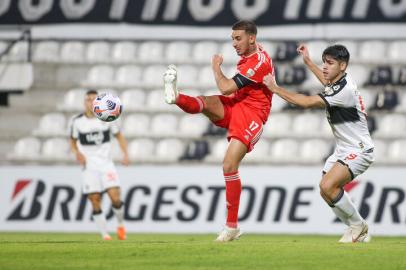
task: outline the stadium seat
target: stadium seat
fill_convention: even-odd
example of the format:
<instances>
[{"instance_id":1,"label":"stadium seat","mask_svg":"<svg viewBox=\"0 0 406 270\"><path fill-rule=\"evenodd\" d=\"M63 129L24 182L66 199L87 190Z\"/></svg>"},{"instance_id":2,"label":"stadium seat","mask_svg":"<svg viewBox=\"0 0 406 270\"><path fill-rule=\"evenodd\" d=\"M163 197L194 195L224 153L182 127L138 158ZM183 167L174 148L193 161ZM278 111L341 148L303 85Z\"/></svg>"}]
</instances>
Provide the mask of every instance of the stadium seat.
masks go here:
<instances>
[{"instance_id":1,"label":"stadium seat","mask_svg":"<svg viewBox=\"0 0 406 270\"><path fill-rule=\"evenodd\" d=\"M38 42L35 47L33 55L33 61L36 62L55 62L59 61L59 53L60 47L58 42L54 41L45 41L41 42Z\"/></svg>"},{"instance_id":2,"label":"stadium seat","mask_svg":"<svg viewBox=\"0 0 406 270\"><path fill-rule=\"evenodd\" d=\"M165 162L173 162L178 161L184 152L185 150L185 146L181 140L177 139L162 139L164 140L160 140L156 146L156 157L158 161Z\"/></svg>"},{"instance_id":3,"label":"stadium seat","mask_svg":"<svg viewBox=\"0 0 406 270\"><path fill-rule=\"evenodd\" d=\"M289 41L285 42L282 42L278 44L277 50L275 55L275 59L276 61L287 62L293 61L298 55L297 51L296 51L299 44L293 41Z\"/></svg>"},{"instance_id":4,"label":"stadium seat","mask_svg":"<svg viewBox=\"0 0 406 270\"><path fill-rule=\"evenodd\" d=\"M386 61L386 46L384 42L383 41L375 40L367 40L369 41L365 41L360 44L359 52L360 60L364 63L371 63L382 64L382 62Z\"/></svg>"},{"instance_id":5,"label":"stadium seat","mask_svg":"<svg viewBox=\"0 0 406 270\"><path fill-rule=\"evenodd\" d=\"M263 135L261 136L272 138L287 135L291 133L291 118L290 114L286 113L282 113L274 114L271 113L270 117L269 117L268 121L264 127Z\"/></svg>"},{"instance_id":6,"label":"stadium seat","mask_svg":"<svg viewBox=\"0 0 406 270\"><path fill-rule=\"evenodd\" d=\"M309 139L311 140L307 140L300 144L299 157L300 158L299 162L304 163L319 163L323 162L325 158L331 154L330 152L331 146L331 145L323 140L315 139Z\"/></svg>"},{"instance_id":7,"label":"stadium seat","mask_svg":"<svg viewBox=\"0 0 406 270\"><path fill-rule=\"evenodd\" d=\"M197 138L203 135L203 134L208 128L209 121L206 117L201 114L193 115L189 114L185 114L187 115L182 116L179 122L179 131L178 136L181 137L197 137Z\"/></svg>"},{"instance_id":8,"label":"stadium seat","mask_svg":"<svg viewBox=\"0 0 406 270\"><path fill-rule=\"evenodd\" d=\"M368 85L377 86L383 86L388 84L392 84L394 83L393 76L393 71L391 67L392 66L378 66L374 68L370 71L370 73L369 78L367 83Z\"/></svg>"},{"instance_id":9,"label":"stadium seat","mask_svg":"<svg viewBox=\"0 0 406 270\"><path fill-rule=\"evenodd\" d=\"M265 162L270 159L270 144L266 139L262 138L255 145L253 151L247 154L244 158L243 162L254 163L261 163Z\"/></svg>"},{"instance_id":10,"label":"stadium seat","mask_svg":"<svg viewBox=\"0 0 406 270\"><path fill-rule=\"evenodd\" d=\"M306 79L301 86L302 89L307 90L314 92L320 92L324 90L324 86L323 85L318 79L310 70L306 69Z\"/></svg>"},{"instance_id":11,"label":"stadium seat","mask_svg":"<svg viewBox=\"0 0 406 270\"><path fill-rule=\"evenodd\" d=\"M271 114L272 116L274 112L280 112L284 106L285 107L287 104L287 102L283 99L277 95L274 94L272 98L272 105L271 110Z\"/></svg>"},{"instance_id":12,"label":"stadium seat","mask_svg":"<svg viewBox=\"0 0 406 270\"><path fill-rule=\"evenodd\" d=\"M154 116L151 123L151 136L160 137L174 136L177 135L178 131L178 120L176 116L171 114L159 114L155 116Z\"/></svg>"},{"instance_id":13,"label":"stadium seat","mask_svg":"<svg viewBox=\"0 0 406 270\"><path fill-rule=\"evenodd\" d=\"M198 85L196 85L198 81L198 75L199 75L196 67L192 65L178 65L177 70L178 68L178 86L181 88L191 87L195 87Z\"/></svg>"},{"instance_id":14,"label":"stadium seat","mask_svg":"<svg viewBox=\"0 0 406 270\"><path fill-rule=\"evenodd\" d=\"M294 163L298 161L298 154L299 144L297 140L291 139L279 139L281 140L274 141L272 147L271 145L270 157L272 161L278 163L278 162L285 163Z\"/></svg>"},{"instance_id":15,"label":"stadium seat","mask_svg":"<svg viewBox=\"0 0 406 270\"><path fill-rule=\"evenodd\" d=\"M81 42L77 41L69 41L71 42L66 42L62 44L60 54L61 52L60 59L62 62L71 63L80 63L84 62L85 46L85 44Z\"/></svg>"},{"instance_id":16,"label":"stadium seat","mask_svg":"<svg viewBox=\"0 0 406 270\"><path fill-rule=\"evenodd\" d=\"M162 65L148 65L144 70L142 77L143 79L142 84L146 87L162 87L163 85L163 75L166 70L166 66Z\"/></svg>"},{"instance_id":17,"label":"stadium seat","mask_svg":"<svg viewBox=\"0 0 406 270\"><path fill-rule=\"evenodd\" d=\"M219 45L219 52L223 57L223 63L226 64L231 64L236 65L238 62L240 57L237 54L230 40Z\"/></svg>"},{"instance_id":18,"label":"stadium seat","mask_svg":"<svg viewBox=\"0 0 406 270\"><path fill-rule=\"evenodd\" d=\"M387 157L388 144L383 140L375 139L374 137L373 141L374 145L374 152L375 162L378 163L386 163L388 162Z\"/></svg>"},{"instance_id":19,"label":"stadium seat","mask_svg":"<svg viewBox=\"0 0 406 270\"><path fill-rule=\"evenodd\" d=\"M105 65L96 65L98 66L94 66L87 72L87 77L83 85L93 87L108 87L113 85L114 79L113 81L114 75L114 70L111 66Z\"/></svg>"},{"instance_id":20,"label":"stadium seat","mask_svg":"<svg viewBox=\"0 0 406 270\"><path fill-rule=\"evenodd\" d=\"M133 65L126 65L118 68L115 75L115 85L118 87L136 87L140 85L141 79L141 73L142 71L140 67Z\"/></svg>"},{"instance_id":21,"label":"stadium seat","mask_svg":"<svg viewBox=\"0 0 406 270\"><path fill-rule=\"evenodd\" d=\"M321 64L322 62L322 54L325 49L329 46L332 45L328 43L328 42L320 40L315 40L317 41L310 41L306 43L306 44L308 48L311 59L317 64ZM303 60L301 56L296 60L299 61L301 64Z\"/></svg>"},{"instance_id":22,"label":"stadium seat","mask_svg":"<svg viewBox=\"0 0 406 270\"><path fill-rule=\"evenodd\" d=\"M264 50L267 52L271 59L275 58L276 52L277 52L278 44L273 42L263 41L261 40L258 42L263 49Z\"/></svg>"},{"instance_id":23,"label":"stadium seat","mask_svg":"<svg viewBox=\"0 0 406 270\"><path fill-rule=\"evenodd\" d=\"M112 48L111 57L112 62L117 63L131 63L135 62L136 58L136 51L137 47L136 43L128 41L122 41L114 44Z\"/></svg>"},{"instance_id":24,"label":"stadium seat","mask_svg":"<svg viewBox=\"0 0 406 270\"><path fill-rule=\"evenodd\" d=\"M2 54L7 49L8 43L4 41L0 41L0 54ZM4 59L5 55L3 55L2 60L6 60Z\"/></svg>"},{"instance_id":25,"label":"stadium seat","mask_svg":"<svg viewBox=\"0 0 406 270\"><path fill-rule=\"evenodd\" d=\"M8 156L10 160L11 159L14 160L14 159L19 160L36 160L39 158L40 154L41 144L40 140L34 137L24 137L26 138L19 139L14 146L13 152Z\"/></svg>"},{"instance_id":26,"label":"stadium seat","mask_svg":"<svg viewBox=\"0 0 406 270\"><path fill-rule=\"evenodd\" d=\"M146 96L145 91L144 91L140 89L127 89L121 94L120 99L122 103L123 107L124 110L129 112L143 110L146 102Z\"/></svg>"},{"instance_id":27,"label":"stadium seat","mask_svg":"<svg viewBox=\"0 0 406 270\"><path fill-rule=\"evenodd\" d=\"M375 136L383 137L384 138L395 138L399 136L403 136L406 132L406 116L405 116L401 114L389 114L385 115L379 119L378 124L378 129L375 133Z\"/></svg>"},{"instance_id":28,"label":"stadium seat","mask_svg":"<svg viewBox=\"0 0 406 270\"><path fill-rule=\"evenodd\" d=\"M397 107L396 106L396 111L405 113L406 111L406 93L402 93L400 99L400 101Z\"/></svg>"},{"instance_id":29,"label":"stadium seat","mask_svg":"<svg viewBox=\"0 0 406 270\"><path fill-rule=\"evenodd\" d=\"M67 135L66 122L65 116L61 113L48 113L41 118L37 129L33 131L33 135L40 136L62 136Z\"/></svg>"},{"instance_id":30,"label":"stadium seat","mask_svg":"<svg viewBox=\"0 0 406 270\"><path fill-rule=\"evenodd\" d=\"M209 122L207 130L205 131L203 135L206 136L218 136L225 137L227 133L227 129L221 128L217 126L210 122Z\"/></svg>"},{"instance_id":31,"label":"stadium seat","mask_svg":"<svg viewBox=\"0 0 406 270\"><path fill-rule=\"evenodd\" d=\"M173 105L169 105L164 101L162 89L158 89L156 90L152 90L148 93L146 101L146 105L145 109L148 111L155 112L170 112L179 111L178 107Z\"/></svg>"},{"instance_id":32,"label":"stadium seat","mask_svg":"<svg viewBox=\"0 0 406 270\"><path fill-rule=\"evenodd\" d=\"M147 41L140 44L139 47L137 55L137 59L141 62L150 63L160 63L164 61L164 46L162 42L152 41Z\"/></svg>"},{"instance_id":33,"label":"stadium seat","mask_svg":"<svg viewBox=\"0 0 406 270\"><path fill-rule=\"evenodd\" d=\"M203 160L209 152L209 145L207 141L205 140L195 140L190 142L189 142L186 147L185 153L180 157L180 160Z\"/></svg>"},{"instance_id":34,"label":"stadium seat","mask_svg":"<svg viewBox=\"0 0 406 270\"><path fill-rule=\"evenodd\" d=\"M137 139L133 140L129 143L128 148L129 156L130 160L137 162L146 162L153 161L155 156L154 151L155 153L155 144L153 140L144 138L145 139Z\"/></svg>"},{"instance_id":35,"label":"stadium seat","mask_svg":"<svg viewBox=\"0 0 406 270\"><path fill-rule=\"evenodd\" d=\"M165 52L165 57L168 63L178 64L179 63L186 63L190 62L192 45L188 42L180 41L173 41L175 42L170 42L167 46Z\"/></svg>"},{"instance_id":36,"label":"stadium seat","mask_svg":"<svg viewBox=\"0 0 406 270\"><path fill-rule=\"evenodd\" d=\"M305 67L303 66L290 66L286 68L285 67L283 74L279 76L283 77L281 78L280 83L284 85L301 85L306 80L307 76L307 72Z\"/></svg>"},{"instance_id":37,"label":"stadium seat","mask_svg":"<svg viewBox=\"0 0 406 270\"><path fill-rule=\"evenodd\" d=\"M395 74L395 84L402 86L406 85L406 66L401 66L397 68L396 67L397 71Z\"/></svg>"},{"instance_id":38,"label":"stadium seat","mask_svg":"<svg viewBox=\"0 0 406 270\"><path fill-rule=\"evenodd\" d=\"M208 88L209 87L216 87L215 78L214 80L213 72L211 66L205 66L198 72L197 82L200 87Z\"/></svg>"},{"instance_id":39,"label":"stadium seat","mask_svg":"<svg viewBox=\"0 0 406 270\"><path fill-rule=\"evenodd\" d=\"M363 102L364 105L367 110L373 106L375 99L375 95L376 95L374 90L366 88L359 88L359 91L361 95Z\"/></svg>"},{"instance_id":40,"label":"stadium seat","mask_svg":"<svg viewBox=\"0 0 406 270\"><path fill-rule=\"evenodd\" d=\"M88 89L80 88L74 88L76 89L71 89L66 92L63 98L63 99L62 103L58 105L58 109L62 111L83 111L84 109L84 97L87 90Z\"/></svg>"},{"instance_id":41,"label":"stadium seat","mask_svg":"<svg viewBox=\"0 0 406 270\"><path fill-rule=\"evenodd\" d=\"M397 91L394 90L389 88L390 89L385 89L378 92L375 98L374 104L371 108L371 109L378 110L392 110L398 106L399 102L399 97Z\"/></svg>"},{"instance_id":42,"label":"stadium seat","mask_svg":"<svg viewBox=\"0 0 406 270\"><path fill-rule=\"evenodd\" d=\"M94 41L96 42L92 42L87 45L86 56L86 62L91 63L106 63L110 62L110 50L111 52L110 44L106 42L100 41Z\"/></svg>"},{"instance_id":43,"label":"stadium seat","mask_svg":"<svg viewBox=\"0 0 406 270\"><path fill-rule=\"evenodd\" d=\"M150 117L146 114L130 114L124 119L123 126L123 134L126 136L148 136L150 132L149 128L150 124Z\"/></svg>"},{"instance_id":44,"label":"stadium seat","mask_svg":"<svg viewBox=\"0 0 406 270\"><path fill-rule=\"evenodd\" d=\"M362 87L367 81L369 76L369 70L367 66L365 65L358 65L350 64L347 69L347 72L352 79L357 85L358 87Z\"/></svg>"},{"instance_id":45,"label":"stadium seat","mask_svg":"<svg viewBox=\"0 0 406 270\"><path fill-rule=\"evenodd\" d=\"M219 53L219 49L217 43L209 41L202 41L197 43L196 43L193 48L192 55L195 62L200 63L204 63L208 64L211 63L211 59L213 55Z\"/></svg>"},{"instance_id":46,"label":"stadium seat","mask_svg":"<svg viewBox=\"0 0 406 270\"><path fill-rule=\"evenodd\" d=\"M5 55L4 60L11 61L15 62L28 61L28 42L24 41L20 41L16 43L15 43L7 55Z\"/></svg>"},{"instance_id":47,"label":"stadium seat","mask_svg":"<svg viewBox=\"0 0 406 270\"><path fill-rule=\"evenodd\" d=\"M205 161L210 162L214 162L219 163L217 162L222 162L224 158L224 156L228 147L228 142L225 138L221 138L214 142L211 148L210 154L206 156Z\"/></svg>"},{"instance_id":48,"label":"stadium seat","mask_svg":"<svg viewBox=\"0 0 406 270\"><path fill-rule=\"evenodd\" d=\"M292 123L292 127L293 135L297 136L298 137L311 137L318 136L320 131L321 124L321 119L326 116L316 113L305 113L297 115L293 120Z\"/></svg>"},{"instance_id":49,"label":"stadium seat","mask_svg":"<svg viewBox=\"0 0 406 270\"><path fill-rule=\"evenodd\" d=\"M71 157L69 141L67 139L63 138L50 138L43 143L41 153L41 159L51 161L65 161L69 159Z\"/></svg>"},{"instance_id":50,"label":"stadium seat","mask_svg":"<svg viewBox=\"0 0 406 270\"><path fill-rule=\"evenodd\" d=\"M387 152L387 157L388 159L391 163L400 164L404 163L406 159L406 140L404 139L398 139L400 140L396 140L389 144Z\"/></svg>"},{"instance_id":51,"label":"stadium seat","mask_svg":"<svg viewBox=\"0 0 406 270\"><path fill-rule=\"evenodd\" d=\"M406 41L392 41L388 46L388 51L387 49L388 57L390 63L406 63L406 53L405 55L406 47Z\"/></svg>"}]
</instances>

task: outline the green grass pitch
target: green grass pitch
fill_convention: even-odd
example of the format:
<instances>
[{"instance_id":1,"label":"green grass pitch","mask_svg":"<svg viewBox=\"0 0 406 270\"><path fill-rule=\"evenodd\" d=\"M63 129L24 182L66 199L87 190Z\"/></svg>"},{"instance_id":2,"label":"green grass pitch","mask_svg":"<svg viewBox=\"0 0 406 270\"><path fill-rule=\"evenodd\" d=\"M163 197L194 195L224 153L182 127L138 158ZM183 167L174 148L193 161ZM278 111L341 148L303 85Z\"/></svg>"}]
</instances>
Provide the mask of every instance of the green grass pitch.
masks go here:
<instances>
[{"instance_id":1,"label":"green grass pitch","mask_svg":"<svg viewBox=\"0 0 406 270\"><path fill-rule=\"evenodd\" d=\"M269 235L261 235L249 234L243 235L240 240L225 244L221 244L213 242L215 235L149 234L130 234L125 242L116 240L104 242L99 239L99 235L93 234L16 233L0 233L0 269L102 269L251 269L320 269L327 270L338 269L342 270L355 269L359 270L366 269L371 270L406 269L406 237L374 237L371 243L365 244L337 244L338 236Z\"/></svg>"}]
</instances>

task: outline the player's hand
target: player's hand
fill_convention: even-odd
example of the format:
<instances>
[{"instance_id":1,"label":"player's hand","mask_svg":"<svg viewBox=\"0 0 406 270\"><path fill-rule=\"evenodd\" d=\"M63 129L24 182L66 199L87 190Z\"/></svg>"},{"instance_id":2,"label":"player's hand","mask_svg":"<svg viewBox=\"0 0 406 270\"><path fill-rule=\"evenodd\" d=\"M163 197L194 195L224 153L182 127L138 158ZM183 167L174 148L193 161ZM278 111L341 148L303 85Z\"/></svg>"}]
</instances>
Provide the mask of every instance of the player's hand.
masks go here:
<instances>
[{"instance_id":1,"label":"player's hand","mask_svg":"<svg viewBox=\"0 0 406 270\"><path fill-rule=\"evenodd\" d=\"M297 52L302 55L303 59L305 62L309 60L310 60L310 56L307 46L304 44L300 44L297 49Z\"/></svg>"},{"instance_id":2,"label":"player's hand","mask_svg":"<svg viewBox=\"0 0 406 270\"><path fill-rule=\"evenodd\" d=\"M220 66L223 62L223 56L220 54L216 54L212 56L212 66Z\"/></svg>"},{"instance_id":3,"label":"player's hand","mask_svg":"<svg viewBox=\"0 0 406 270\"><path fill-rule=\"evenodd\" d=\"M80 165L85 166L86 162L86 158L85 157L81 152L77 152L76 155L76 159L79 163Z\"/></svg>"},{"instance_id":4,"label":"player's hand","mask_svg":"<svg viewBox=\"0 0 406 270\"><path fill-rule=\"evenodd\" d=\"M276 84L275 76L270 73L266 75L263 79L263 84L271 91L277 87L278 87L277 82Z\"/></svg>"},{"instance_id":5,"label":"player's hand","mask_svg":"<svg viewBox=\"0 0 406 270\"><path fill-rule=\"evenodd\" d=\"M130 163L128 154L124 154L123 158L121 162L122 165L126 166L130 165L128 164Z\"/></svg>"}]
</instances>

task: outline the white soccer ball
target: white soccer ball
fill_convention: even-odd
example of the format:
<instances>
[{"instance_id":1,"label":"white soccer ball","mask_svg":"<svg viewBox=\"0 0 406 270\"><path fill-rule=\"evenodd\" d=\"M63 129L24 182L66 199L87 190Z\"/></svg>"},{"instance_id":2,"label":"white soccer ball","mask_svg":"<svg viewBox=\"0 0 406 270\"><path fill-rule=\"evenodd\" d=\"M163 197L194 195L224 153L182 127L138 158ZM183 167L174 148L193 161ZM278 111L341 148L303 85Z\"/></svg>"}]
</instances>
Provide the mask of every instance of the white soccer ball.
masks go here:
<instances>
[{"instance_id":1,"label":"white soccer ball","mask_svg":"<svg viewBox=\"0 0 406 270\"><path fill-rule=\"evenodd\" d=\"M112 93L105 93L98 95L93 102L93 112L97 118L101 120L106 122L110 122L115 120L118 119L122 112L122 107L120 99L116 96L111 94Z\"/></svg>"}]
</instances>

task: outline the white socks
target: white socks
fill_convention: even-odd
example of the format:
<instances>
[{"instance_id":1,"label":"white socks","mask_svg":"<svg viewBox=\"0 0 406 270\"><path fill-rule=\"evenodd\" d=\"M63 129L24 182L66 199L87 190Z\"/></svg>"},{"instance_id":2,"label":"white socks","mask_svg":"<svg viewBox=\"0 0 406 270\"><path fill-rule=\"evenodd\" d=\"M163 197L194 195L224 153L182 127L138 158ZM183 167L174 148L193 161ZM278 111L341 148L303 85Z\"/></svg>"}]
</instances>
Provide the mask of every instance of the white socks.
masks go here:
<instances>
[{"instance_id":1,"label":"white socks","mask_svg":"<svg viewBox=\"0 0 406 270\"><path fill-rule=\"evenodd\" d=\"M101 213L94 214L92 215L95 222L103 238L106 235L108 235L107 228L107 224L105 216L102 211Z\"/></svg>"},{"instance_id":2,"label":"white socks","mask_svg":"<svg viewBox=\"0 0 406 270\"><path fill-rule=\"evenodd\" d=\"M351 200L347 192L343 191L343 195L342 196L338 201L334 203L334 207L333 210L340 219L344 217L346 221L346 225L348 221L349 225L356 225L360 224L365 221L364 220L360 215L355 206ZM337 208L341 211L343 215L339 215L334 208Z\"/></svg>"},{"instance_id":3,"label":"white socks","mask_svg":"<svg viewBox=\"0 0 406 270\"><path fill-rule=\"evenodd\" d=\"M332 210L335 214L342 222L348 226L350 225L348 220L347 217L347 216L343 211L336 207L331 207Z\"/></svg>"},{"instance_id":4,"label":"white socks","mask_svg":"<svg viewBox=\"0 0 406 270\"><path fill-rule=\"evenodd\" d=\"M112 207L113 212L117 220L118 226L119 227L125 226L124 225L124 209L123 204L121 204L120 208L118 208Z\"/></svg>"}]
</instances>

